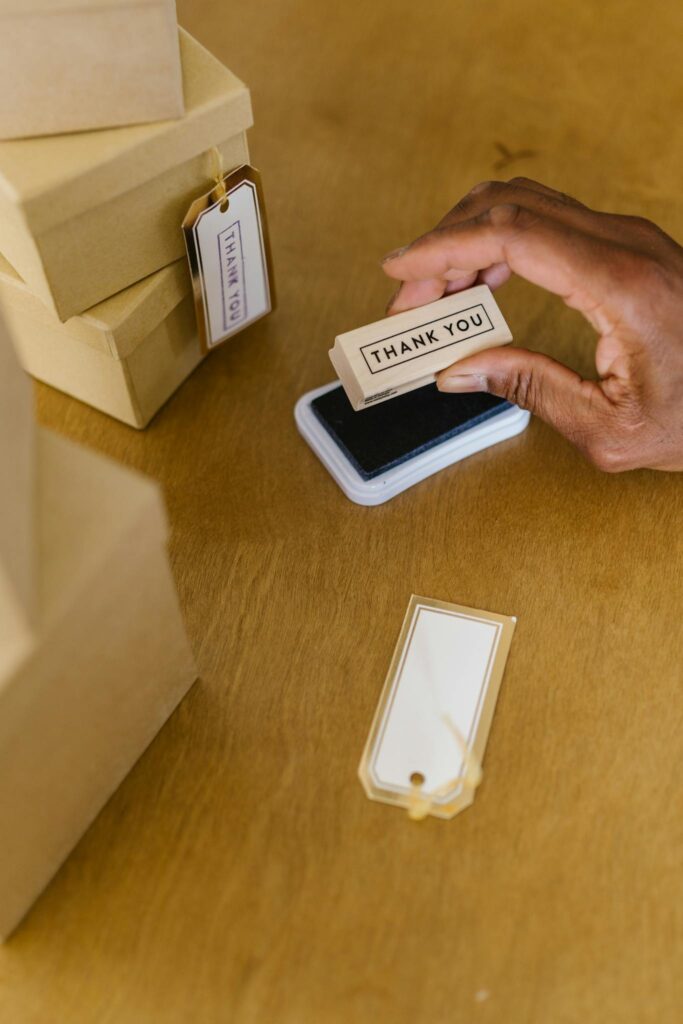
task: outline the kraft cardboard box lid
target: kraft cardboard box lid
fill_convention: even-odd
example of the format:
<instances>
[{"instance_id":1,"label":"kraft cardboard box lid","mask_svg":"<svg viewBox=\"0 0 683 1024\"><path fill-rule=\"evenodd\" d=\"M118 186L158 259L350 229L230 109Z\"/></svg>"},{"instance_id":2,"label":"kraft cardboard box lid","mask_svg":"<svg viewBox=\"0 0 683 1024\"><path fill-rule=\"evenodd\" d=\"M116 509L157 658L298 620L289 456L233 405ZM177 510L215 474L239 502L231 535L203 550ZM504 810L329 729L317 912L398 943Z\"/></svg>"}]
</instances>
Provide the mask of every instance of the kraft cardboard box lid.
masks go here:
<instances>
[{"instance_id":1,"label":"kraft cardboard box lid","mask_svg":"<svg viewBox=\"0 0 683 1024\"><path fill-rule=\"evenodd\" d=\"M147 6L168 6L175 0L0 0L0 16L5 14L20 15L36 13L55 13L63 11L78 11L99 8Z\"/></svg>"},{"instance_id":2,"label":"kraft cardboard box lid","mask_svg":"<svg viewBox=\"0 0 683 1024\"><path fill-rule=\"evenodd\" d=\"M21 209L32 234L38 235L106 201L108 197L118 196L209 149L218 142L246 130L253 122L249 90L237 77L184 30L180 28L180 46L186 109L186 116L174 120L101 130L0 142L0 192ZM207 182L198 182L198 195Z\"/></svg>"},{"instance_id":3,"label":"kraft cardboard box lid","mask_svg":"<svg viewBox=\"0 0 683 1024\"><path fill-rule=\"evenodd\" d=\"M62 329L71 336L118 359L122 359L131 354L193 289L186 259L181 259L63 323L31 291L7 260L0 256L0 301L6 306L41 323Z\"/></svg>"},{"instance_id":4,"label":"kraft cardboard box lid","mask_svg":"<svg viewBox=\"0 0 683 1024\"><path fill-rule=\"evenodd\" d=\"M144 529L149 531L150 540L162 546L167 542L168 527L164 505L158 485L143 475L46 430L39 430L39 459L41 495L39 542L41 573L41 603L44 627L59 617L70 605L74 594L86 588L89 580L103 568L116 550L125 550L127 536Z\"/></svg>"}]
</instances>

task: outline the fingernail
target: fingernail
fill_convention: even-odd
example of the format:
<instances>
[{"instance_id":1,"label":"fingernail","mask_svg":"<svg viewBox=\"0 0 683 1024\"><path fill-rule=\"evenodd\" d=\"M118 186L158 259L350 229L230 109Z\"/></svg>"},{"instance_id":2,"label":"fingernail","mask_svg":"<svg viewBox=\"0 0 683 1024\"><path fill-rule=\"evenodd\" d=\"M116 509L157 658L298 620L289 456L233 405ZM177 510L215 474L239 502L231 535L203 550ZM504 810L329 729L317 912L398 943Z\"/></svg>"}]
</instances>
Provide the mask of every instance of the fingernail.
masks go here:
<instances>
[{"instance_id":1,"label":"fingernail","mask_svg":"<svg viewBox=\"0 0 683 1024\"><path fill-rule=\"evenodd\" d=\"M400 256L404 254L410 246L409 245L405 245L390 252L384 256L381 260L381 265Z\"/></svg>"},{"instance_id":2,"label":"fingernail","mask_svg":"<svg viewBox=\"0 0 683 1024\"><path fill-rule=\"evenodd\" d=\"M480 375L471 374L467 375L462 374L460 375L456 374L437 380L437 386L440 391L447 392L478 392L487 390L487 383L486 378Z\"/></svg>"}]
</instances>

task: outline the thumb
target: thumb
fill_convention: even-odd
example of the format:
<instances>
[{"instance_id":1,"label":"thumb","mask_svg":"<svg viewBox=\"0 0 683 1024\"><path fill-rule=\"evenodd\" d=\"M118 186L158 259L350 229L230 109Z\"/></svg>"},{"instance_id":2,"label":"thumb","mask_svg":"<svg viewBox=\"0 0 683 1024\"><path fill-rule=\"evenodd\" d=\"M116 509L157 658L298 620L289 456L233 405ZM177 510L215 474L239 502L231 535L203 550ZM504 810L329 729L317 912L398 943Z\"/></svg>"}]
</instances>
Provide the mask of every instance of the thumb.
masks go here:
<instances>
[{"instance_id":1,"label":"thumb","mask_svg":"<svg viewBox=\"0 0 683 1024\"><path fill-rule=\"evenodd\" d=\"M441 392L487 392L503 398L539 416L585 452L590 453L601 433L610 409L610 404L598 382L584 380L568 367L543 354L513 347L486 350L464 359L442 371L437 378L437 386Z\"/></svg>"}]
</instances>

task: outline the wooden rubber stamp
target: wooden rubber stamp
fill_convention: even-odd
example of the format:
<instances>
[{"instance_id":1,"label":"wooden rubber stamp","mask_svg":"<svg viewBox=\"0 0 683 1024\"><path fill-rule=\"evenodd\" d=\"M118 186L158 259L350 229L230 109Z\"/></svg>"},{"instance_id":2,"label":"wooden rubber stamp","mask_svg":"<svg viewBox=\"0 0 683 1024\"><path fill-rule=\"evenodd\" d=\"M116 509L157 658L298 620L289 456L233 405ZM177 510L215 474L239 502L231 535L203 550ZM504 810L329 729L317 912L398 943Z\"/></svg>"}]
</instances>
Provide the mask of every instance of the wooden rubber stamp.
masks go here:
<instances>
[{"instance_id":1,"label":"wooden rubber stamp","mask_svg":"<svg viewBox=\"0 0 683 1024\"><path fill-rule=\"evenodd\" d=\"M512 335L488 287L481 285L443 298L420 308L404 312L337 336L330 358L352 406L357 411L433 382L437 373L452 364L481 350L509 343Z\"/></svg>"}]
</instances>

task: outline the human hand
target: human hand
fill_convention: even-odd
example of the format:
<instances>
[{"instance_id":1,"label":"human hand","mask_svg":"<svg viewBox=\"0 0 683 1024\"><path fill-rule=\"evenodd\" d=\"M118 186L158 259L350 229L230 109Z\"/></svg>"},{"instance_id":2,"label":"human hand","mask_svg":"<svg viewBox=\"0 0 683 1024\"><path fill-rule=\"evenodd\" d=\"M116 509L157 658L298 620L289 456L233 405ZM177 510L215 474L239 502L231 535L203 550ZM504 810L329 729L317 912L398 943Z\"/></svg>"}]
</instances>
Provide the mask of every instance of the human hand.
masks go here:
<instances>
[{"instance_id":1,"label":"human hand","mask_svg":"<svg viewBox=\"0 0 683 1024\"><path fill-rule=\"evenodd\" d=\"M537 414L573 442L598 468L612 472L644 467L665 470L683 470L683 248L651 222L642 218L600 213L559 192L523 177L509 181L480 183L452 209L434 229L383 260L386 275L402 282L387 310L391 314L410 309L480 283L496 289L514 273L560 296L569 307L579 310L599 334L595 357L598 380L586 380L564 365L540 353L512 347L489 349L464 359L439 373L436 384L444 392L488 391Z\"/></svg>"}]
</instances>

